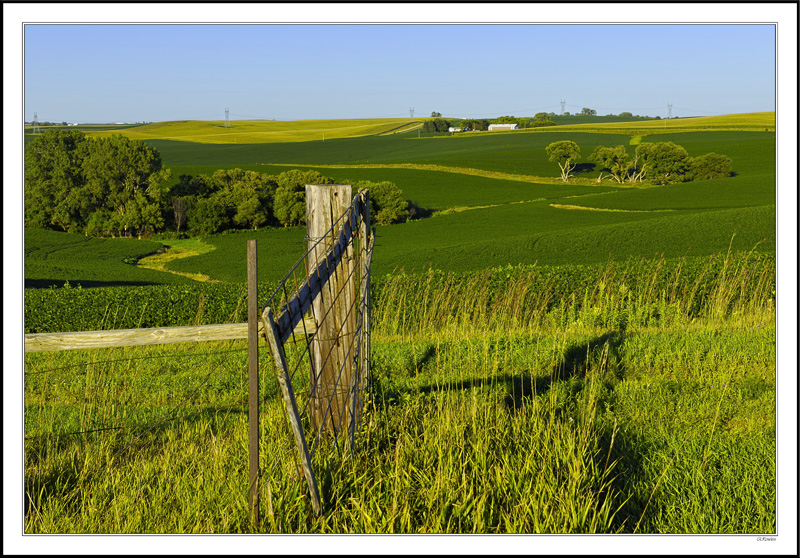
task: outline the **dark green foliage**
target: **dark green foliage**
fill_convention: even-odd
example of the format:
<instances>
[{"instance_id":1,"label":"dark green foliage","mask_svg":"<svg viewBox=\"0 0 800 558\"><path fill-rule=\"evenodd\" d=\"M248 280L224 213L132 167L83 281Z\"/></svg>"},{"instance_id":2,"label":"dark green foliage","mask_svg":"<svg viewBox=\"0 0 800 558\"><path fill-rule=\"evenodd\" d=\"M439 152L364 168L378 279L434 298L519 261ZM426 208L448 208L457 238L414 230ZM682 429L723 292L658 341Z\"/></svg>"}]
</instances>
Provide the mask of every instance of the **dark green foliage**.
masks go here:
<instances>
[{"instance_id":1,"label":"dark green foliage","mask_svg":"<svg viewBox=\"0 0 800 558\"><path fill-rule=\"evenodd\" d=\"M712 152L698 157L692 158L689 172L692 180L705 180L717 178L724 178L731 175L732 160L729 157Z\"/></svg>"},{"instance_id":2,"label":"dark green foliage","mask_svg":"<svg viewBox=\"0 0 800 558\"><path fill-rule=\"evenodd\" d=\"M449 132L450 123L446 120L439 118L434 118L425 121L422 128L422 132L428 133L441 132Z\"/></svg>"},{"instance_id":3,"label":"dark green foliage","mask_svg":"<svg viewBox=\"0 0 800 558\"><path fill-rule=\"evenodd\" d=\"M48 130L25 147L25 217L26 225L39 228L59 227L62 231L78 230L85 221L86 212L82 207L80 191L84 184L83 173L81 165L86 149L87 136L75 130Z\"/></svg>"},{"instance_id":4,"label":"dark green foliage","mask_svg":"<svg viewBox=\"0 0 800 558\"><path fill-rule=\"evenodd\" d=\"M353 184L353 196L362 189L367 188L369 192L371 219L375 224L386 225L406 221L409 217L409 202L403 199L402 191L393 183L388 181L375 182L367 181L347 181Z\"/></svg>"},{"instance_id":5,"label":"dark green foliage","mask_svg":"<svg viewBox=\"0 0 800 558\"><path fill-rule=\"evenodd\" d=\"M275 178L267 175L251 171L245 171L238 168L228 170L220 169L211 176L216 189L215 193L224 204L232 216L232 220L235 224L256 230L261 226L272 220L273 198L278 184Z\"/></svg>"},{"instance_id":6,"label":"dark green foliage","mask_svg":"<svg viewBox=\"0 0 800 558\"><path fill-rule=\"evenodd\" d=\"M50 130L27 145L25 159L25 205L26 225L38 227L57 227L64 231L127 236L149 234L164 227L163 213L169 201L166 196L165 180L169 178L169 169L163 169L160 156L156 150L142 142L115 135L105 138L89 138L77 131Z\"/></svg>"},{"instance_id":7,"label":"dark green foliage","mask_svg":"<svg viewBox=\"0 0 800 558\"><path fill-rule=\"evenodd\" d=\"M641 142L636 149L636 158L631 162L623 144L613 148L602 146L596 147L589 160L597 164L599 169L607 170L617 182L640 181L644 178L655 184L669 184L694 180L703 180L730 177L732 163L729 157L713 153L691 158L685 148L672 142Z\"/></svg>"},{"instance_id":8,"label":"dark green foliage","mask_svg":"<svg viewBox=\"0 0 800 558\"><path fill-rule=\"evenodd\" d=\"M462 131L481 131L488 130L489 125L489 121L485 119L476 119L472 120L468 119L466 120L462 120L461 123Z\"/></svg>"},{"instance_id":9,"label":"dark green foliage","mask_svg":"<svg viewBox=\"0 0 800 558\"><path fill-rule=\"evenodd\" d=\"M277 178L277 187L274 205L276 218L284 227L305 222L306 209L305 200L305 185L332 184L333 180L315 171L304 171L293 169L280 174Z\"/></svg>"},{"instance_id":10,"label":"dark green foliage","mask_svg":"<svg viewBox=\"0 0 800 558\"><path fill-rule=\"evenodd\" d=\"M188 225L191 232L195 234L206 235L215 233L227 227L230 223L225 204L217 195L197 200L188 217Z\"/></svg>"},{"instance_id":11,"label":"dark green foliage","mask_svg":"<svg viewBox=\"0 0 800 558\"><path fill-rule=\"evenodd\" d=\"M690 168L690 157L685 148L672 142L659 142L655 143L643 142L636 147L636 154L640 160L640 165L644 167L646 180L658 184L665 184L687 181L687 173Z\"/></svg>"}]
</instances>

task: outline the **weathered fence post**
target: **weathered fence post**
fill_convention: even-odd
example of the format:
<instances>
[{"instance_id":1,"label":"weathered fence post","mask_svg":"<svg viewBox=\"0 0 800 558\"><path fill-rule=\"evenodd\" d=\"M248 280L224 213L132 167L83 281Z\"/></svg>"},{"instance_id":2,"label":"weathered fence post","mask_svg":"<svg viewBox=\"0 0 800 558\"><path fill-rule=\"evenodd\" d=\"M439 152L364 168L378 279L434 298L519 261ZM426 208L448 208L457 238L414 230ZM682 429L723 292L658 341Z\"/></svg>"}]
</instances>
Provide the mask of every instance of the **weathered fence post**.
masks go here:
<instances>
[{"instance_id":1,"label":"weathered fence post","mask_svg":"<svg viewBox=\"0 0 800 558\"><path fill-rule=\"evenodd\" d=\"M247 281L248 303L248 397L249 411L248 415L249 427L249 500L251 521L254 526L258 524L259 518L259 394L258 367L258 336L260 315L257 297L258 290L257 267L257 243L256 239L249 239L247 245Z\"/></svg>"},{"instance_id":2,"label":"weathered fence post","mask_svg":"<svg viewBox=\"0 0 800 558\"><path fill-rule=\"evenodd\" d=\"M313 304L312 314L316 322L317 329L312 341L310 392L311 396L310 415L312 428L318 430L324 423L334 435L350 424L351 406L349 402L351 390L352 363L356 348L354 341L357 316L353 249L352 242L347 245L341 265L337 266L333 276ZM340 227L333 227L337 219L349 210L352 198L352 189L350 185L306 185L306 215L308 246L308 268L313 269L331 247L339 233ZM349 223L346 217L342 222Z\"/></svg>"}]
</instances>

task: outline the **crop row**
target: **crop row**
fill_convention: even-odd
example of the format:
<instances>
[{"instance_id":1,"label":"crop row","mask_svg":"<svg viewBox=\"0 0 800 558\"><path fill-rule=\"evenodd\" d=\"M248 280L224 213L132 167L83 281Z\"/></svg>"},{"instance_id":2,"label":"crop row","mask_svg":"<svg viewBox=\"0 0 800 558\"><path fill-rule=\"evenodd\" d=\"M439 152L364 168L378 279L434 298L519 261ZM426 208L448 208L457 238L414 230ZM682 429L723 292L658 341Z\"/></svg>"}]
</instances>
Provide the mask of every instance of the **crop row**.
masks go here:
<instances>
[{"instance_id":1,"label":"crop row","mask_svg":"<svg viewBox=\"0 0 800 558\"><path fill-rule=\"evenodd\" d=\"M508 320L531 322L560 307L561 316L568 310L575 316L585 308L615 307L630 303L649 311L647 305L659 303L678 304L686 317L710 311L713 304L724 305L716 311L727 312L737 303L765 304L775 293L775 255L754 252L736 255L654 260L633 259L591 266L570 265L497 267L475 272L449 272L432 270L422 273L389 274L373 279L372 300L376 328L399 332L425 324L431 327L455 317L462 320L491 319L499 325L509 325ZM246 285L242 283L200 283L188 285L92 288L25 289L25 333L159 327L242 322L246 320ZM275 289L275 282L259 285L259 304L266 304Z\"/></svg>"}]
</instances>

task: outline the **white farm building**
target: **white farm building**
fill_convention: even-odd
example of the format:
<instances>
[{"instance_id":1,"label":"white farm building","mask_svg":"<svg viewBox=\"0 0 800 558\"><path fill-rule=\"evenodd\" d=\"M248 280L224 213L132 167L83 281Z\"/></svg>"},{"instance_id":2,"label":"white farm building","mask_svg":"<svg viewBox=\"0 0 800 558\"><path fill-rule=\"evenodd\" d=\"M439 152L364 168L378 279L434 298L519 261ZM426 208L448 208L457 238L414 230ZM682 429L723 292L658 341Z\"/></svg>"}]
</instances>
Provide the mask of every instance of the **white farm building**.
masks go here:
<instances>
[{"instance_id":1,"label":"white farm building","mask_svg":"<svg viewBox=\"0 0 800 558\"><path fill-rule=\"evenodd\" d=\"M490 124L488 128L489 132L490 131L518 130L519 128L518 124L505 123L503 124Z\"/></svg>"}]
</instances>

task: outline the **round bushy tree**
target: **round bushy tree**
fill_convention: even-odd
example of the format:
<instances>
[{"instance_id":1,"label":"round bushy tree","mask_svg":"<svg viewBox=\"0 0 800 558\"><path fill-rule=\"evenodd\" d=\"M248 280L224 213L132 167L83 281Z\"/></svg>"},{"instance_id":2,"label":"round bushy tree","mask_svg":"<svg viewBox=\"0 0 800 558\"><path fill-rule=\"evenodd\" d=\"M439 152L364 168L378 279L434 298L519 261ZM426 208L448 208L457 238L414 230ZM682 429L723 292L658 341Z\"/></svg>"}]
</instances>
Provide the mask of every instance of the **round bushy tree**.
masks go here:
<instances>
[{"instance_id":1,"label":"round bushy tree","mask_svg":"<svg viewBox=\"0 0 800 558\"><path fill-rule=\"evenodd\" d=\"M712 152L695 158L691 159L690 174L692 180L704 180L731 176L732 160L726 156L718 154Z\"/></svg>"},{"instance_id":2,"label":"round bushy tree","mask_svg":"<svg viewBox=\"0 0 800 558\"><path fill-rule=\"evenodd\" d=\"M387 181L378 182L364 181L352 182L353 186L353 195L365 188L369 190L371 218L377 224L384 225L406 221L410 216L409 205L408 201L403 199L402 192L394 183Z\"/></svg>"},{"instance_id":3,"label":"round bushy tree","mask_svg":"<svg viewBox=\"0 0 800 558\"><path fill-rule=\"evenodd\" d=\"M636 147L636 156L646 168L646 178L655 183L665 184L686 181L690 165L690 158L687 151L683 147L672 142L659 142L655 143L643 142Z\"/></svg>"}]
</instances>

